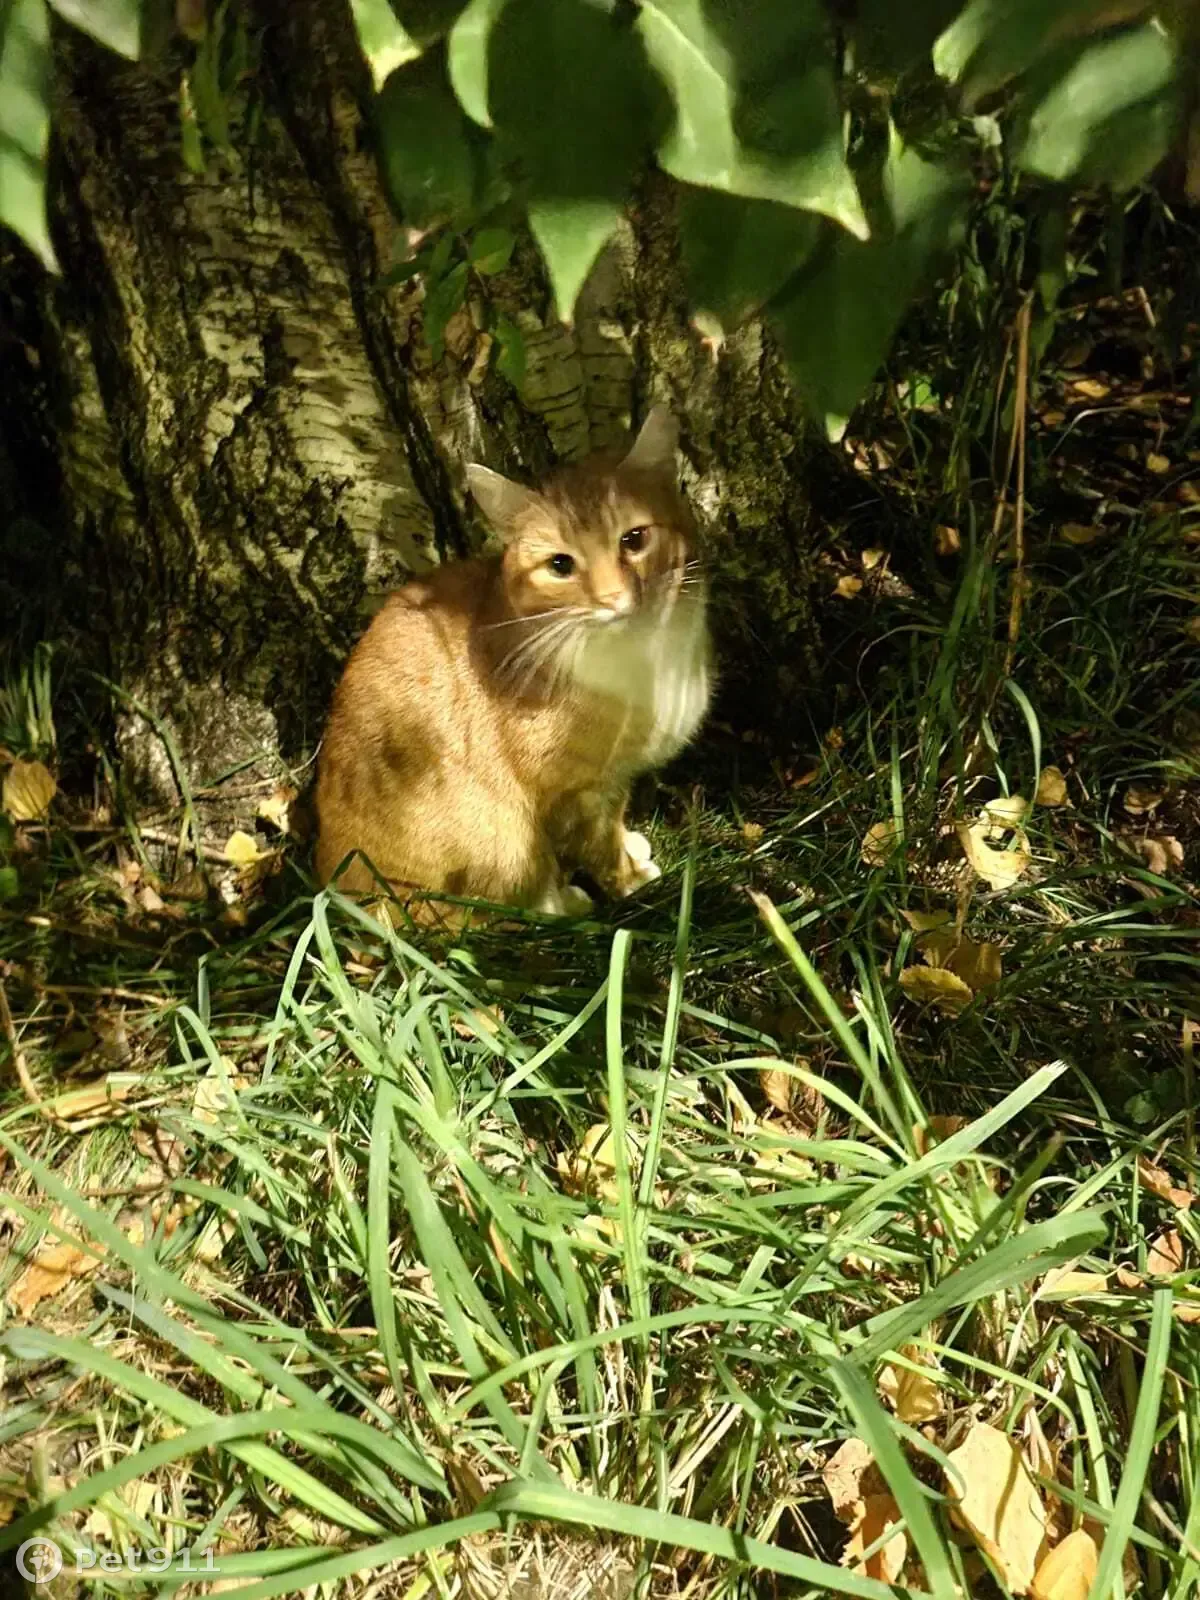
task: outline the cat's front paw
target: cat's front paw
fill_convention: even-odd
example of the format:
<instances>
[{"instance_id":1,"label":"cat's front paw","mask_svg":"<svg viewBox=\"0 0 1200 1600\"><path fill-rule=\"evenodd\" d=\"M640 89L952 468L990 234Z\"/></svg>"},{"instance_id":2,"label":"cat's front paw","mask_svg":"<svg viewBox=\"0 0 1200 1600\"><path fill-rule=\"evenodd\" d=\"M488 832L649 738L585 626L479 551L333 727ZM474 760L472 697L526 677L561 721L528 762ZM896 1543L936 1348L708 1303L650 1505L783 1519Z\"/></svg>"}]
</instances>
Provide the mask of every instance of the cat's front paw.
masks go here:
<instances>
[{"instance_id":1,"label":"cat's front paw","mask_svg":"<svg viewBox=\"0 0 1200 1600\"><path fill-rule=\"evenodd\" d=\"M584 890L573 884L554 887L543 896L536 909L544 915L574 918L585 916L594 910L595 902Z\"/></svg>"},{"instance_id":2,"label":"cat's front paw","mask_svg":"<svg viewBox=\"0 0 1200 1600\"><path fill-rule=\"evenodd\" d=\"M626 871L622 876L622 897L628 897L649 883L661 877L661 868L652 860L652 846L643 834L630 830L625 830L623 840L624 851L627 859Z\"/></svg>"}]
</instances>

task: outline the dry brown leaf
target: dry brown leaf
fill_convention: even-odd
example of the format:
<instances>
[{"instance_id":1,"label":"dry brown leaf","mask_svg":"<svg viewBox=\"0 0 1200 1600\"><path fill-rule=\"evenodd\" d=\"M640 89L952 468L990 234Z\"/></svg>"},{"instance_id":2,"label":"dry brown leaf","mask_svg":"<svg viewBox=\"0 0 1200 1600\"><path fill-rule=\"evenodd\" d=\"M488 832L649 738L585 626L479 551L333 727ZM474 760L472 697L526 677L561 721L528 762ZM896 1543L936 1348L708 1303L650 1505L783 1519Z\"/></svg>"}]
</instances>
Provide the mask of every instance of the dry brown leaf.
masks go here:
<instances>
[{"instance_id":1,"label":"dry brown leaf","mask_svg":"<svg viewBox=\"0 0 1200 1600\"><path fill-rule=\"evenodd\" d=\"M504 1013L498 1006L474 1008L454 1018L451 1024L454 1032L460 1037L466 1039L494 1040L498 1036L501 1025L504 1021Z\"/></svg>"},{"instance_id":2,"label":"dry brown leaf","mask_svg":"<svg viewBox=\"0 0 1200 1600\"><path fill-rule=\"evenodd\" d=\"M139 1075L126 1073L112 1073L99 1080L83 1087L60 1094L48 1103L48 1108L57 1119L67 1121L97 1117L109 1112L115 1113L138 1087L142 1080Z\"/></svg>"},{"instance_id":3,"label":"dry brown leaf","mask_svg":"<svg viewBox=\"0 0 1200 1600\"><path fill-rule=\"evenodd\" d=\"M242 1076L236 1074L234 1063L225 1057L221 1057L225 1072L224 1077L214 1063L206 1074L198 1080L195 1086L191 1111L194 1120L211 1125L218 1123L222 1117L233 1105L237 1092L247 1087L247 1080Z\"/></svg>"},{"instance_id":4,"label":"dry brown leaf","mask_svg":"<svg viewBox=\"0 0 1200 1600\"><path fill-rule=\"evenodd\" d=\"M252 865L259 860L262 853L253 837L241 830L234 830L225 843L224 854L229 862L239 867L244 868Z\"/></svg>"},{"instance_id":5,"label":"dry brown leaf","mask_svg":"<svg viewBox=\"0 0 1200 1600\"><path fill-rule=\"evenodd\" d=\"M889 1362L881 1368L877 1382L878 1389L891 1406L899 1420L909 1424L918 1425L932 1421L943 1414L944 1406L941 1391L928 1369L921 1351L912 1345L903 1348L899 1353L924 1369L918 1373L909 1367Z\"/></svg>"},{"instance_id":6,"label":"dry brown leaf","mask_svg":"<svg viewBox=\"0 0 1200 1600\"><path fill-rule=\"evenodd\" d=\"M761 842L764 835L765 830L762 824L751 821L743 822L741 830L743 841L750 846L754 846Z\"/></svg>"},{"instance_id":7,"label":"dry brown leaf","mask_svg":"<svg viewBox=\"0 0 1200 1600\"><path fill-rule=\"evenodd\" d=\"M935 551L937 555L945 557L958 553L961 548L961 537L958 529L951 525L936 525L934 532Z\"/></svg>"},{"instance_id":8,"label":"dry brown leaf","mask_svg":"<svg viewBox=\"0 0 1200 1600\"><path fill-rule=\"evenodd\" d=\"M838 595L844 598L853 598L863 589L863 579L855 575L849 574L838 579L835 591Z\"/></svg>"},{"instance_id":9,"label":"dry brown leaf","mask_svg":"<svg viewBox=\"0 0 1200 1600\"><path fill-rule=\"evenodd\" d=\"M952 1015L957 1015L969 1005L974 997L972 990L961 978L946 969L923 966L905 968L899 975L900 986L916 1001L935 1005Z\"/></svg>"},{"instance_id":10,"label":"dry brown leaf","mask_svg":"<svg viewBox=\"0 0 1200 1600\"><path fill-rule=\"evenodd\" d=\"M918 1156L923 1156L931 1148L943 1142L955 1133L968 1125L968 1120L965 1116L951 1115L935 1115L928 1118L928 1125L914 1124L912 1130L914 1145Z\"/></svg>"},{"instance_id":11,"label":"dry brown leaf","mask_svg":"<svg viewBox=\"0 0 1200 1600\"><path fill-rule=\"evenodd\" d=\"M1058 427L1065 419L1065 413L1056 409L1051 409L1042 413L1040 419L1044 426L1051 428Z\"/></svg>"},{"instance_id":12,"label":"dry brown leaf","mask_svg":"<svg viewBox=\"0 0 1200 1600\"><path fill-rule=\"evenodd\" d=\"M1123 1264L1118 1264L1115 1275L1118 1283L1121 1287L1130 1290L1142 1289L1145 1285L1145 1280L1142 1274Z\"/></svg>"},{"instance_id":13,"label":"dry brown leaf","mask_svg":"<svg viewBox=\"0 0 1200 1600\"><path fill-rule=\"evenodd\" d=\"M1098 1550L1094 1539L1085 1529L1079 1528L1067 1535L1041 1562L1034 1577L1031 1590L1034 1600L1087 1600L1098 1566Z\"/></svg>"},{"instance_id":14,"label":"dry brown leaf","mask_svg":"<svg viewBox=\"0 0 1200 1600\"><path fill-rule=\"evenodd\" d=\"M1011 849L1002 848L995 842L996 826L985 818L973 825L959 825L957 832L965 854L973 870L995 890L1001 890L1011 887L1020 880L1032 862L1026 835L1018 828L1014 828L1014 843Z\"/></svg>"},{"instance_id":15,"label":"dry brown leaf","mask_svg":"<svg viewBox=\"0 0 1200 1600\"><path fill-rule=\"evenodd\" d=\"M780 1067L760 1068L759 1077L760 1086L769 1104L781 1113L788 1113L792 1104L794 1080L789 1072Z\"/></svg>"},{"instance_id":16,"label":"dry brown leaf","mask_svg":"<svg viewBox=\"0 0 1200 1600\"><path fill-rule=\"evenodd\" d=\"M281 833L286 835L290 830L290 809L297 797L297 791L293 786L281 785L274 790L271 795L260 800L256 808L256 816L266 821Z\"/></svg>"},{"instance_id":17,"label":"dry brown leaf","mask_svg":"<svg viewBox=\"0 0 1200 1600\"><path fill-rule=\"evenodd\" d=\"M1136 850L1143 857L1149 870L1157 876L1165 876L1182 866L1184 858L1183 848L1179 840L1173 836L1157 836L1136 840Z\"/></svg>"},{"instance_id":18,"label":"dry brown leaf","mask_svg":"<svg viewBox=\"0 0 1200 1600\"><path fill-rule=\"evenodd\" d=\"M1156 810L1164 798L1164 792L1140 785L1131 785L1126 791L1122 802L1125 810L1131 815L1141 815L1151 813Z\"/></svg>"},{"instance_id":19,"label":"dry brown leaf","mask_svg":"<svg viewBox=\"0 0 1200 1600\"><path fill-rule=\"evenodd\" d=\"M940 960L929 959L931 965L939 965L962 979L975 992L998 983L1003 975L1002 956L999 946L990 942L976 942L964 937L949 950L941 952ZM925 941L920 941L920 948L925 955Z\"/></svg>"},{"instance_id":20,"label":"dry brown leaf","mask_svg":"<svg viewBox=\"0 0 1200 1600\"><path fill-rule=\"evenodd\" d=\"M1171 463L1169 457L1157 452L1149 452L1146 457L1145 464L1148 471L1156 475L1165 475L1171 471Z\"/></svg>"},{"instance_id":21,"label":"dry brown leaf","mask_svg":"<svg viewBox=\"0 0 1200 1600\"><path fill-rule=\"evenodd\" d=\"M841 1564L861 1574L889 1584L897 1584L907 1556L907 1537L902 1529L897 1529L873 1555L864 1560L866 1551L902 1519L898 1505L890 1493L869 1496L861 1504L860 1514L852 1526L849 1541L841 1557Z\"/></svg>"},{"instance_id":22,"label":"dry brown leaf","mask_svg":"<svg viewBox=\"0 0 1200 1600\"><path fill-rule=\"evenodd\" d=\"M873 868L884 867L900 846L901 835L893 818L874 823L867 830L861 845L861 858L865 864Z\"/></svg>"},{"instance_id":23,"label":"dry brown leaf","mask_svg":"<svg viewBox=\"0 0 1200 1600\"><path fill-rule=\"evenodd\" d=\"M1105 398L1110 394L1110 386L1095 379L1083 379L1072 382L1071 388L1079 395L1087 399L1098 400Z\"/></svg>"},{"instance_id":24,"label":"dry brown leaf","mask_svg":"<svg viewBox=\"0 0 1200 1600\"><path fill-rule=\"evenodd\" d=\"M1040 1296L1053 1295L1057 1298L1073 1299L1105 1292L1108 1287L1108 1275L1083 1271L1064 1266L1052 1269L1042 1280L1039 1291Z\"/></svg>"},{"instance_id":25,"label":"dry brown leaf","mask_svg":"<svg viewBox=\"0 0 1200 1600\"><path fill-rule=\"evenodd\" d=\"M1069 522L1061 525L1059 529L1059 536L1066 542L1075 546L1084 546L1096 541L1104 534L1105 530L1102 524L1084 524Z\"/></svg>"},{"instance_id":26,"label":"dry brown leaf","mask_svg":"<svg viewBox=\"0 0 1200 1600\"><path fill-rule=\"evenodd\" d=\"M1184 1270L1184 1244L1181 1236L1176 1229L1162 1231L1150 1244L1147 1254L1146 1273L1152 1277L1174 1276Z\"/></svg>"},{"instance_id":27,"label":"dry brown leaf","mask_svg":"<svg viewBox=\"0 0 1200 1600\"><path fill-rule=\"evenodd\" d=\"M1039 1492L1027 1469L1020 1448L1012 1439L989 1424L976 1422L963 1442L948 1458L955 1472L947 1474L947 1490L955 1504L955 1514L996 1566L1015 1596L1028 1593L1044 1551L1047 1516Z\"/></svg>"},{"instance_id":28,"label":"dry brown leaf","mask_svg":"<svg viewBox=\"0 0 1200 1600\"><path fill-rule=\"evenodd\" d=\"M915 932L922 934L951 925L953 915L947 910L928 912L905 910L901 914Z\"/></svg>"},{"instance_id":29,"label":"dry brown leaf","mask_svg":"<svg viewBox=\"0 0 1200 1600\"><path fill-rule=\"evenodd\" d=\"M1057 766L1051 765L1042 769L1039 776L1035 799L1037 804L1044 807L1058 807L1067 803L1067 788L1065 776Z\"/></svg>"},{"instance_id":30,"label":"dry brown leaf","mask_svg":"<svg viewBox=\"0 0 1200 1600\"><path fill-rule=\"evenodd\" d=\"M1020 794L998 797L985 803L983 809L986 819L990 822L1002 828L1017 828L1024 819L1029 809L1029 803Z\"/></svg>"},{"instance_id":31,"label":"dry brown leaf","mask_svg":"<svg viewBox=\"0 0 1200 1600\"><path fill-rule=\"evenodd\" d=\"M14 822L41 820L47 813L57 790L55 779L41 761L17 760L7 769L0 794L0 806Z\"/></svg>"},{"instance_id":32,"label":"dry brown leaf","mask_svg":"<svg viewBox=\"0 0 1200 1600\"><path fill-rule=\"evenodd\" d=\"M1193 1324L1200 1323L1200 1301L1177 1300L1173 1306L1173 1314L1176 1320L1186 1324Z\"/></svg>"},{"instance_id":33,"label":"dry brown leaf","mask_svg":"<svg viewBox=\"0 0 1200 1600\"><path fill-rule=\"evenodd\" d=\"M1137 1163L1137 1170L1141 1183L1153 1193L1179 1209L1186 1211L1193 1203L1195 1196L1190 1190L1176 1186L1173 1182L1168 1172L1145 1157L1139 1156Z\"/></svg>"},{"instance_id":34,"label":"dry brown leaf","mask_svg":"<svg viewBox=\"0 0 1200 1600\"><path fill-rule=\"evenodd\" d=\"M18 1315L28 1318L41 1302L56 1295L73 1280L87 1276L99 1266L99 1258L76 1243L47 1235L6 1294L7 1300Z\"/></svg>"},{"instance_id":35,"label":"dry brown leaf","mask_svg":"<svg viewBox=\"0 0 1200 1600\"><path fill-rule=\"evenodd\" d=\"M875 1466L873 1455L866 1442L852 1436L843 1443L825 1465L822 1474L822 1479L836 1515L843 1521L855 1520L857 1507L876 1486L866 1476Z\"/></svg>"}]
</instances>

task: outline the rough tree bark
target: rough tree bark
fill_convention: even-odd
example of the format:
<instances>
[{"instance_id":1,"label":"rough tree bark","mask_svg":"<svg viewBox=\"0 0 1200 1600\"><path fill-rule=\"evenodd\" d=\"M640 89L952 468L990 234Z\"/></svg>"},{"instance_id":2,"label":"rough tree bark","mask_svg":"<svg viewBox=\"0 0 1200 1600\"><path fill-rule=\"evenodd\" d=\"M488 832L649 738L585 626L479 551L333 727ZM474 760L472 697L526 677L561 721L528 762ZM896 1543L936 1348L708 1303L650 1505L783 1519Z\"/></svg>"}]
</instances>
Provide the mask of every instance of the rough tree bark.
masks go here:
<instances>
[{"instance_id":1,"label":"rough tree bark","mask_svg":"<svg viewBox=\"0 0 1200 1600\"><path fill-rule=\"evenodd\" d=\"M526 334L529 370L521 395L486 365L469 308L456 319L436 363L422 334L421 291L410 283L381 291L377 279L403 247L369 147L369 83L344 0L246 0L252 26L261 31L262 121L238 160L196 176L181 159L177 72L127 64L66 27L58 30L54 231L64 275L55 283L8 241L0 270L7 338L0 342L4 434L0 486L48 532L40 549L23 521L8 522L5 605L56 611L44 624L71 631L78 651L170 727L193 786L240 766L300 765L313 749L338 665L373 604L411 570L467 551L481 539L463 499L463 464L477 458L520 475L613 441L653 398L669 401L682 417L686 483L709 533L728 683L755 680L763 697L786 696L813 671L816 649L807 603L812 542L795 401L761 328L745 328L715 358L689 326L679 287L670 187L648 179L626 229L592 274L572 330L557 324L535 251L523 243L494 293ZM127 717L125 748L143 787L173 801L177 782L164 743Z\"/></svg>"}]
</instances>

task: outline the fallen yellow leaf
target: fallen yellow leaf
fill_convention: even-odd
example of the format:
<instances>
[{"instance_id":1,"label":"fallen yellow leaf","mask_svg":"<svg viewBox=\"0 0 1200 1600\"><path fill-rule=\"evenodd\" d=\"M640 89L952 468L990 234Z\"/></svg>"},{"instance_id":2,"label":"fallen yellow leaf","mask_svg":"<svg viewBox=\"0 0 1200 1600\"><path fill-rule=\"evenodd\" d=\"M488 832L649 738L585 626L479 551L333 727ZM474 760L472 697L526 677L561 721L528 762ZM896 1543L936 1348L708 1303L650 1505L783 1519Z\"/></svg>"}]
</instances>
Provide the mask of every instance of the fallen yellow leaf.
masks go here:
<instances>
[{"instance_id":1,"label":"fallen yellow leaf","mask_svg":"<svg viewBox=\"0 0 1200 1600\"><path fill-rule=\"evenodd\" d=\"M867 830L861 845L861 857L864 863L873 868L884 867L895 853L901 842L901 835L894 819L875 822Z\"/></svg>"},{"instance_id":2,"label":"fallen yellow leaf","mask_svg":"<svg viewBox=\"0 0 1200 1600\"><path fill-rule=\"evenodd\" d=\"M946 1473L948 1494L956 1503L954 1513L993 1562L1014 1595L1027 1594L1045 1551L1047 1516L1038 1490L1026 1467L1018 1444L990 1424L974 1423L963 1443L947 1458L954 1471Z\"/></svg>"},{"instance_id":3,"label":"fallen yellow leaf","mask_svg":"<svg viewBox=\"0 0 1200 1600\"><path fill-rule=\"evenodd\" d=\"M1108 1275L1088 1272L1061 1266L1048 1272L1043 1279L1039 1291L1039 1297L1053 1294L1056 1298L1073 1299L1106 1292L1108 1287Z\"/></svg>"},{"instance_id":4,"label":"fallen yellow leaf","mask_svg":"<svg viewBox=\"0 0 1200 1600\"><path fill-rule=\"evenodd\" d=\"M843 1443L825 1465L822 1474L822 1479L836 1515L844 1521L853 1521L856 1515L856 1508L877 1485L866 1481L866 1476L874 1467L874 1457L868 1445L858 1437L851 1437Z\"/></svg>"},{"instance_id":5,"label":"fallen yellow leaf","mask_svg":"<svg viewBox=\"0 0 1200 1600\"><path fill-rule=\"evenodd\" d=\"M281 833L286 834L290 829L290 809L297 796L296 790L289 786L280 786L275 789L271 795L259 801L256 810L256 815L271 824Z\"/></svg>"},{"instance_id":6,"label":"fallen yellow leaf","mask_svg":"<svg viewBox=\"0 0 1200 1600\"><path fill-rule=\"evenodd\" d=\"M759 1082L765 1097L771 1106L782 1113L788 1112L792 1101L794 1080L789 1072L780 1067L759 1069Z\"/></svg>"},{"instance_id":7,"label":"fallen yellow leaf","mask_svg":"<svg viewBox=\"0 0 1200 1600\"><path fill-rule=\"evenodd\" d=\"M1059 535L1065 542L1077 546L1083 546L1094 542L1104 534L1105 530L1103 526L1098 524L1088 525L1069 522L1060 526Z\"/></svg>"},{"instance_id":8,"label":"fallen yellow leaf","mask_svg":"<svg viewBox=\"0 0 1200 1600\"><path fill-rule=\"evenodd\" d=\"M224 852L229 862L240 867L246 867L256 862L260 857L261 853L254 838L242 830L234 830L226 841Z\"/></svg>"},{"instance_id":9,"label":"fallen yellow leaf","mask_svg":"<svg viewBox=\"0 0 1200 1600\"><path fill-rule=\"evenodd\" d=\"M1166 475L1171 469L1171 463L1168 457L1156 452L1147 453L1145 464L1148 471L1156 475Z\"/></svg>"},{"instance_id":10,"label":"fallen yellow leaf","mask_svg":"<svg viewBox=\"0 0 1200 1600\"><path fill-rule=\"evenodd\" d=\"M236 1073L234 1063L227 1058L221 1057L226 1072L223 1077L215 1064L210 1066L208 1072L196 1082L192 1104L192 1115L197 1121L211 1125L217 1124L234 1104L237 1092L247 1086L247 1080Z\"/></svg>"},{"instance_id":11,"label":"fallen yellow leaf","mask_svg":"<svg viewBox=\"0 0 1200 1600\"><path fill-rule=\"evenodd\" d=\"M1157 876L1165 876L1182 865L1184 858L1183 848L1178 839L1173 836L1165 835L1161 836L1143 838L1136 841L1137 852L1142 856L1149 870Z\"/></svg>"},{"instance_id":12,"label":"fallen yellow leaf","mask_svg":"<svg viewBox=\"0 0 1200 1600\"><path fill-rule=\"evenodd\" d=\"M917 1002L932 1004L954 1016L964 1010L974 998L972 989L957 975L943 968L921 966L905 968L899 975L900 986Z\"/></svg>"},{"instance_id":13,"label":"fallen yellow leaf","mask_svg":"<svg viewBox=\"0 0 1200 1600\"><path fill-rule=\"evenodd\" d=\"M896 1524L902 1520L899 1508L891 1493L868 1496L862 1503L860 1512L851 1529L850 1538L841 1557L841 1564L863 1575L888 1584L897 1584L907 1556L907 1536L899 1527L874 1554L867 1558L865 1553Z\"/></svg>"},{"instance_id":14,"label":"fallen yellow leaf","mask_svg":"<svg viewBox=\"0 0 1200 1600\"><path fill-rule=\"evenodd\" d=\"M1151 1243L1147 1253L1146 1271L1148 1275L1157 1277L1172 1276L1184 1270L1184 1245L1180 1233L1174 1229L1162 1231Z\"/></svg>"},{"instance_id":15,"label":"fallen yellow leaf","mask_svg":"<svg viewBox=\"0 0 1200 1600\"><path fill-rule=\"evenodd\" d=\"M100 1263L97 1255L88 1252L73 1242L47 1236L12 1286L6 1292L6 1297L17 1315L28 1317L41 1302L56 1295L72 1281L85 1276L96 1270Z\"/></svg>"},{"instance_id":16,"label":"fallen yellow leaf","mask_svg":"<svg viewBox=\"0 0 1200 1600\"><path fill-rule=\"evenodd\" d=\"M0 806L14 822L41 820L46 814L57 791L55 779L41 761L17 760L9 767L4 779Z\"/></svg>"},{"instance_id":17,"label":"fallen yellow leaf","mask_svg":"<svg viewBox=\"0 0 1200 1600\"><path fill-rule=\"evenodd\" d=\"M835 591L838 595L844 598L853 598L863 589L863 581L860 577L848 574L838 580Z\"/></svg>"},{"instance_id":18,"label":"fallen yellow leaf","mask_svg":"<svg viewBox=\"0 0 1200 1600\"><path fill-rule=\"evenodd\" d=\"M983 809L989 821L1003 828L1015 828L1022 822L1029 808L1028 803L1020 794L998 797L985 803Z\"/></svg>"},{"instance_id":19,"label":"fallen yellow leaf","mask_svg":"<svg viewBox=\"0 0 1200 1600\"><path fill-rule=\"evenodd\" d=\"M1071 386L1076 393L1088 399L1099 400L1108 396L1111 391L1109 385L1094 379L1082 379L1074 382Z\"/></svg>"},{"instance_id":20,"label":"fallen yellow leaf","mask_svg":"<svg viewBox=\"0 0 1200 1600\"><path fill-rule=\"evenodd\" d=\"M1055 765L1044 767L1039 776L1035 799L1037 804L1044 807L1058 807L1067 803L1067 787L1065 777L1061 770Z\"/></svg>"},{"instance_id":21,"label":"fallen yellow leaf","mask_svg":"<svg viewBox=\"0 0 1200 1600\"><path fill-rule=\"evenodd\" d=\"M1122 802L1125 810L1132 815L1141 815L1151 813L1157 809L1165 797L1164 792L1141 785L1131 785L1126 791Z\"/></svg>"},{"instance_id":22,"label":"fallen yellow leaf","mask_svg":"<svg viewBox=\"0 0 1200 1600\"><path fill-rule=\"evenodd\" d=\"M1085 1529L1079 1528L1067 1535L1041 1562L1034 1577L1031 1590L1034 1600L1087 1600L1098 1567L1098 1550L1094 1539Z\"/></svg>"},{"instance_id":23,"label":"fallen yellow leaf","mask_svg":"<svg viewBox=\"0 0 1200 1600\"><path fill-rule=\"evenodd\" d=\"M919 1372L895 1363L887 1363L881 1368L878 1379L878 1390L890 1404L899 1420L906 1423L916 1425L932 1421L943 1414L944 1406L940 1388L926 1367L921 1353L916 1347L908 1346L899 1352L915 1363L921 1365L923 1370Z\"/></svg>"},{"instance_id":24,"label":"fallen yellow leaf","mask_svg":"<svg viewBox=\"0 0 1200 1600\"><path fill-rule=\"evenodd\" d=\"M870 547L861 552L861 562L864 570L871 571L885 559L886 553L882 548Z\"/></svg>"},{"instance_id":25,"label":"fallen yellow leaf","mask_svg":"<svg viewBox=\"0 0 1200 1600\"><path fill-rule=\"evenodd\" d=\"M96 1082L58 1095L48 1104L48 1108L57 1119L67 1121L100 1116L110 1112L115 1113L137 1088L142 1080L138 1075L126 1073L113 1073Z\"/></svg>"},{"instance_id":26,"label":"fallen yellow leaf","mask_svg":"<svg viewBox=\"0 0 1200 1600\"><path fill-rule=\"evenodd\" d=\"M944 557L958 553L961 548L961 537L958 529L951 525L936 525L934 534L935 550L937 555Z\"/></svg>"},{"instance_id":27,"label":"fallen yellow leaf","mask_svg":"<svg viewBox=\"0 0 1200 1600\"><path fill-rule=\"evenodd\" d=\"M743 840L747 845L753 846L761 842L765 831L762 824L751 821L743 822L741 831Z\"/></svg>"},{"instance_id":28,"label":"fallen yellow leaf","mask_svg":"<svg viewBox=\"0 0 1200 1600\"><path fill-rule=\"evenodd\" d=\"M1195 1198L1191 1191L1174 1185L1167 1171L1144 1157L1138 1157L1137 1168L1139 1177L1144 1186L1160 1198L1164 1199L1177 1208L1185 1211L1190 1208Z\"/></svg>"},{"instance_id":29,"label":"fallen yellow leaf","mask_svg":"<svg viewBox=\"0 0 1200 1600\"><path fill-rule=\"evenodd\" d=\"M996 825L985 818L973 825L960 825L957 832L965 854L973 870L995 890L1011 888L1024 874L1032 861L1026 837L1019 828L1014 828L1014 845L1009 849L998 847L994 841Z\"/></svg>"},{"instance_id":30,"label":"fallen yellow leaf","mask_svg":"<svg viewBox=\"0 0 1200 1600\"><path fill-rule=\"evenodd\" d=\"M915 932L922 934L951 925L953 915L947 910L928 912L913 910L905 910L901 914Z\"/></svg>"}]
</instances>

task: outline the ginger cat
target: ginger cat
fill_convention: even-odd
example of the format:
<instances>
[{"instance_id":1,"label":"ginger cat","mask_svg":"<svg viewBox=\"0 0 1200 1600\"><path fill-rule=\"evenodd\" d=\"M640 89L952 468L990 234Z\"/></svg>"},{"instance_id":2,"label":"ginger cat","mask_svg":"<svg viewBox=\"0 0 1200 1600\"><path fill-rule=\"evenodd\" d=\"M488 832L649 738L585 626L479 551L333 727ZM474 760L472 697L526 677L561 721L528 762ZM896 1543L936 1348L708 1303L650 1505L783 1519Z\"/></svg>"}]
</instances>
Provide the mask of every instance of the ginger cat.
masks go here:
<instances>
[{"instance_id":1,"label":"ginger cat","mask_svg":"<svg viewBox=\"0 0 1200 1600\"><path fill-rule=\"evenodd\" d=\"M391 596L352 653L334 699L319 766L317 872L327 883L351 851L361 852L400 897L415 888L567 915L591 904L568 880L582 869L609 895L624 896L660 874L644 837L625 828L625 810L633 777L672 758L694 734L709 707L711 677L705 589L694 550L695 525L676 484L676 427L668 411L655 408L624 458L563 468L535 492L476 464L467 469L473 496L504 545L502 553L440 567ZM356 854L336 880L349 893L377 890L379 881Z\"/></svg>"}]
</instances>

